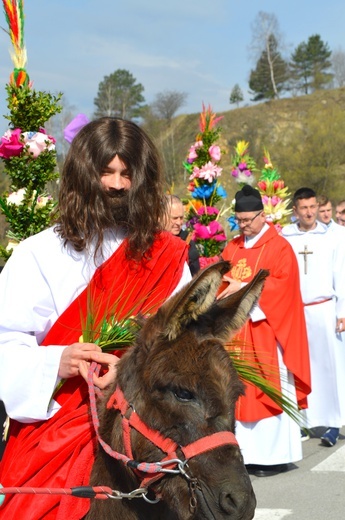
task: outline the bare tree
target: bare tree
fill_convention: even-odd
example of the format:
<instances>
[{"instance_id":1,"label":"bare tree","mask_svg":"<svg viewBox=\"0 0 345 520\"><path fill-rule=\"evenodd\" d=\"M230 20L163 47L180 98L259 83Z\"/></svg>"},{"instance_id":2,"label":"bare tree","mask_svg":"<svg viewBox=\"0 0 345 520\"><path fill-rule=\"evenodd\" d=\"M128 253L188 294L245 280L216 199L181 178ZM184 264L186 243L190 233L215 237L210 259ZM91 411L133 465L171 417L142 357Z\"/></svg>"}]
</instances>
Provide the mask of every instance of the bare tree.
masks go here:
<instances>
[{"instance_id":1,"label":"bare tree","mask_svg":"<svg viewBox=\"0 0 345 520\"><path fill-rule=\"evenodd\" d=\"M267 60L274 97L279 98L279 90L277 86L275 66L275 62L280 55L280 50L283 46L283 36L280 30L278 21L275 15L261 11L260 11L256 17L252 25L252 42L250 46L250 49L254 56L255 62L264 54ZM272 36L276 43L275 52L272 52L272 44L271 46Z\"/></svg>"},{"instance_id":2,"label":"bare tree","mask_svg":"<svg viewBox=\"0 0 345 520\"><path fill-rule=\"evenodd\" d=\"M151 106L151 110L146 114L146 121L148 120L148 116L152 118L158 117L159 131L158 138L159 146L164 165L167 180L172 185L178 172L180 162L177 157L175 142L175 131L176 125L172 123L178 109L185 104L187 97L187 93L174 90L167 90L157 94Z\"/></svg>"},{"instance_id":3,"label":"bare tree","mask_svg":"<svg viewBox=\"0 0 345 520\"><path fill-rule=\"evenodd\" d=\"M187 93L173 90L171 91L167 90L157 94L155 99L152 105L154 111L158 116L167 121L169 126L170 126L172 119L175 115L178 110L185 104L187 97Z\"/></svg>"},{"instance_id":4,"label":"bare tree","mask_svg":"<svg viewBox=\"0 0 345 520\"><path fill-rule=\"evenodd\" d=\"M63 163L68 151L70 145L64 138L64 129L72 120L77 114L77 110L75 106L70 104L65 96L64 96L60 102L63 107L61 112L52 117L46 125L46 129L48 133L55 137L56 141L57 161L59 166Z\"/></svg>"},{"instance_id":5,"label":"bare tree","mask_svg":"<svg viewBox=\"0 0 345 520\"><path fill-rule=\"evenodd\" d=\"M341 87L345 86L345 53L340 46L338 49L332 52L331 58L334 75L334 81L337 87Z\"/></svg>"}]
</instances>

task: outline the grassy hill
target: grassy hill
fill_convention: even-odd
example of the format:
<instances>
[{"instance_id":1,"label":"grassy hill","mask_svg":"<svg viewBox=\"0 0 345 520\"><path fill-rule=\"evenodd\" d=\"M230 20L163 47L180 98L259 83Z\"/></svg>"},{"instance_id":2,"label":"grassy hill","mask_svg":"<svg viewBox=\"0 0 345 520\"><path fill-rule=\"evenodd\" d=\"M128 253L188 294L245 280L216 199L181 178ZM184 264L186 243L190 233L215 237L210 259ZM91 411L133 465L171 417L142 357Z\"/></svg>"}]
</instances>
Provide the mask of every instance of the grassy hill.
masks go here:
<instances>
[{"instance_id":1,"label":"grassy hill","mask_svg":"<svg viewBox=\"0 0 345 520\"><path fill-rule=\"evenodd\" d=\"M318 91L312 94L293 98L274 100L248 107L233 109L218 115L224 116L219 125L222 129L219 143L226 152L222 159L221 165L223 169L221 180L231 199L238 186L231 178L231 157L237 140L245 140L249 142L249 153L255 159L260 170L263 166L263 149L268 148L273 163L292 192L302 186L314 187L318 194L325 193L335 202L345 197L345 88L339 89ZM174 192L185 197L187 182L182 165L190 145L194 143L198 128L199 114L180 115L174 120L170 129L151 132L165 159L166 168L170 184L174 183ZM173 169L168 157L173 145L175 154Z\"/></svg>"}]
</instances>

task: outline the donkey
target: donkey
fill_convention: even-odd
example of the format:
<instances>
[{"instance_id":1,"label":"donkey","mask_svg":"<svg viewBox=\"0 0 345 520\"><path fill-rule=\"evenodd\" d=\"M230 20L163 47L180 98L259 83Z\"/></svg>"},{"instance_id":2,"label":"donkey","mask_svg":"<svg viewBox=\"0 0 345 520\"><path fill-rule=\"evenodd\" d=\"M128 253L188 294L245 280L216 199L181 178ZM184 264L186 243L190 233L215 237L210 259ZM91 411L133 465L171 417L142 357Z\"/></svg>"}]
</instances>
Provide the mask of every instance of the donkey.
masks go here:
<instances>
[{"instance_id":1,"label":"donkey","mask_svg":"<svg viewBox=\"0 0 345 520\"><path fill-rule=\"evenodd\" d=\"M204 269L182 290L163 304L155 315L146 319L141 329L135 345L126 352L118 364L116 382L98 402L99 437L108 450L100 445L91 476L91 485L96 486L101 483L113 490L120 491L122 499L92 500L87 520L105 519L130 520L249 520L253 518L256 500L239 447L233 434L235 427L235 403L245 389L224 347L232 334L244 324L251 309L260 295L267 272L262 270L252 282L235 294L218 302L215 298L223 276L230 268L229 262L219 262ZM128 465L109 453L109 449L128 456ZM150 472L146 473L140 469L151 465ZM151 471L157 460L159 470Z\"/></svg>"}]
</instances>

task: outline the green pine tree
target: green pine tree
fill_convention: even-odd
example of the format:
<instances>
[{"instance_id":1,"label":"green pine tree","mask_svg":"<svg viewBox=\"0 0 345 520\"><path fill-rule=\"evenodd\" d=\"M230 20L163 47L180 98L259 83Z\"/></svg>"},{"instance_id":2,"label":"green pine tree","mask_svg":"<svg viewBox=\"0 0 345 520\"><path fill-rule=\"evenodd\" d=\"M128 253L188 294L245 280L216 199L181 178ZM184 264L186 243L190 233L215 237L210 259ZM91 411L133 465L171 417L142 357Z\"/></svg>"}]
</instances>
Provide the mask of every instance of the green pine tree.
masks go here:
<instances>
[{"instance_id":1,"label":"green pine tree","mask_svg":"<svg viewBox=\"0 0 345 520\"><path fill-rule=\"evenodd\" d=\"M118 69L114 73L104 77L103 81L99 84L97 96L93 101L96 107L95 116L100 117L104 116L119 117L128 119L132 119L140 116L140 114L144 107L145 98L143 97L144 88L142 84L136 83L136 79L129 71L122 69Z\"/></svg>"},{"instance_id":2,"label":"green pine tree","mask_svg":"<svg viewBox=\"0 0 345 520\"><path fill-rule=\"evenodd\" d=\"M230 96L230 100L229 98L230 104L236 104L238 108L240 101L241 103L244 99L242 91L239 85L237 84L235 84L235 85L231 91Z\"/></svg>"},{"instance_id":3,"label":"green pine tree","mask_svg":"<svg viewBox=\"0 0 345 520\"><path fill-rule=\"evenodd\" d=\"M332 65L331 58L332 53L327 44L322 41L320 35L314 35L309 37L307 43L303 42L299 44L291 56L290 67L292 75L292 80L295 87L299 90L306 94L319 89L327 88L332 81L333 75L329 71Z\"/></svg>"}]
</instances>

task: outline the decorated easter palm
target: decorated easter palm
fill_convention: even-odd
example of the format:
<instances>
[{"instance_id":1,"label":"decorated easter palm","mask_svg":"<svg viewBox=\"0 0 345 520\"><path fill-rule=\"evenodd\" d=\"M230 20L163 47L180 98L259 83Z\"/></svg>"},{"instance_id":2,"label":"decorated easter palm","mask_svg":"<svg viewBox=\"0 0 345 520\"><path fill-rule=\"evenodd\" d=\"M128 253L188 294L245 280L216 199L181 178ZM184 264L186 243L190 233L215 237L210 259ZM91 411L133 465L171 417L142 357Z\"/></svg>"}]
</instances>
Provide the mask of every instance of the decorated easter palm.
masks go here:
<instances>
[{"instance_id":1,"label":"decorated easter palm","mask_svg":"<svg viewBox=\"0 0 345 520\"><path fill-rule=\"evenodd\" d=\"M52 211L56 203L46 190L47 183L58 178L56 163L55 139L47 134L44 128L45 123L63 108L58 104L62 94L54 96L49 93L34 90L26 69L27 54L24 42L24 23L23 0L3 0L5 16L9 28L8 32L13 48L11 55L14 65L14 69L6 86L8 113L5 117L9 122L9 127L0 140L0 156L4 164L4 170L9 179L10 189L0 196L0 210L4 215L9 227L7 235L9 241L6 248L0 246L0 255L4 260L8 259L16 245L24 239L44 229L49 225Z\"/></svg>"}]
</instances>

